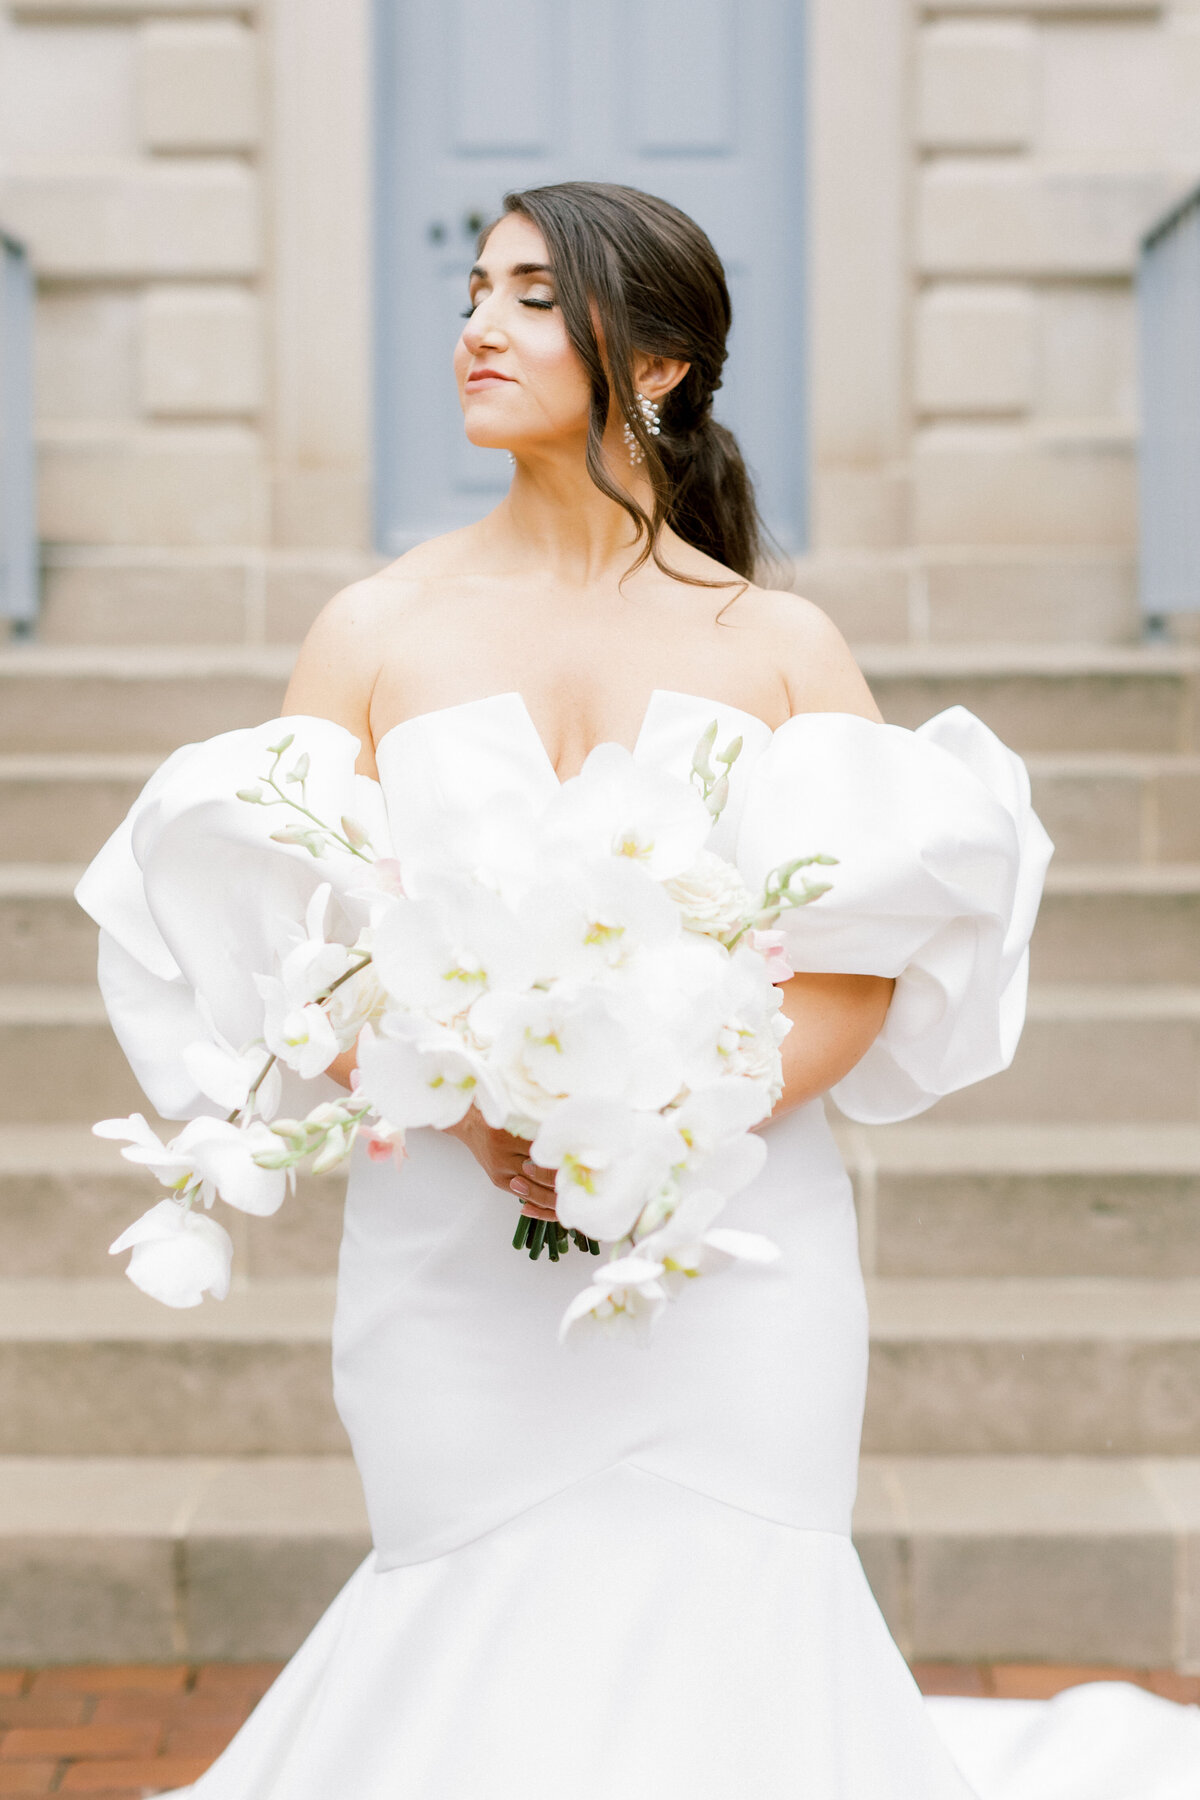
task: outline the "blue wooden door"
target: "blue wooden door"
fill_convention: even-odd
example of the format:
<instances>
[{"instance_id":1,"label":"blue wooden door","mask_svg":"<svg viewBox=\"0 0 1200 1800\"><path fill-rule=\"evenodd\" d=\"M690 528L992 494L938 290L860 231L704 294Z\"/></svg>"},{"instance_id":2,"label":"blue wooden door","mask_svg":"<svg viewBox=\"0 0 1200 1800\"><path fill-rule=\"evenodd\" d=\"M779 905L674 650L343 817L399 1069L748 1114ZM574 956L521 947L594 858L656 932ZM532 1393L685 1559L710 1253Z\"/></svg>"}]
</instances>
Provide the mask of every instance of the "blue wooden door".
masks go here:
<instances>
[{"instance_id":1,"label":"blue wooden door","mask_svg":"<svg viewBox=\"0 0 1200 1800\"><path fill-rule=\"evenodd\" d=\"M769 524L787 548L800 548L804 538L805 456L804 158L801 0L376 0L376 265L376 509L378 542L391 552L482 515L506 489L510 470L504 452L480 450L465 440L451 366L478 224L496 215L505 190L569 179L613 180L651 191L680 206L704 226L725 262L735 309L730 359L715 411L740 437Z\"/></svg>"}]
</instances>

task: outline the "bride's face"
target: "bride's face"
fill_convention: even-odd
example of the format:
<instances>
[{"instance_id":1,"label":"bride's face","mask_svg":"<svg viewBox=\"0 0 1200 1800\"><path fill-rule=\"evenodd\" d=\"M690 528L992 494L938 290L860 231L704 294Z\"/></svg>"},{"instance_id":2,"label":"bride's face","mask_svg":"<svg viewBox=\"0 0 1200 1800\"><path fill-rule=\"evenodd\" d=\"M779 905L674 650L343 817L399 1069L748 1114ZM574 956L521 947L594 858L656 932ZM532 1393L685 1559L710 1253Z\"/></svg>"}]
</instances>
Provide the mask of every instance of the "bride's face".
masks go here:
<instances>
[{"instance_id":1,"label":"bride's face","mask_svg":"<svg viewBox=\"0 0 1200 1800\"><path fill-rule=\"evenodd\" d=\"M587 436L591 385L564 328L545 241L535 226L518 214L505 215L491 231L469 282L470 312L455 351L454 364L468 440L478 445L521 451Z\"/></svg>"}]
</instances>

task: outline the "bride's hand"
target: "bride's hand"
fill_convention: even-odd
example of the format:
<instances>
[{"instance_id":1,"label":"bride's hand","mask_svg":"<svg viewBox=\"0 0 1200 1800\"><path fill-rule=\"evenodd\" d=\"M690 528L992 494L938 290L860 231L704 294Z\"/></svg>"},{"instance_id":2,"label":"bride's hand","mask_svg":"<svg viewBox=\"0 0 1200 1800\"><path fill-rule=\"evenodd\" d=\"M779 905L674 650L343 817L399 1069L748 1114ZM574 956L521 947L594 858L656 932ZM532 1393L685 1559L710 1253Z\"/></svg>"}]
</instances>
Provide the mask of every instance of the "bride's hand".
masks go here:
<instances>
[{"instance_id":1,"label":"bride's hand","mask_svg":"<svg viewBox=\"0 0 1200 1800\"><path fill-rule=\"evenodd\" d=\"M449 1128L449 1133L465 1144L495 1186L520 1198L522 1212L537 1219L551 1220L556 1217L555 1204L554 1171L538 1167L529 1159L530 1143L502 1129L490 1127L473 1105L458 1125Z\"/></svg>"}]
</instances>

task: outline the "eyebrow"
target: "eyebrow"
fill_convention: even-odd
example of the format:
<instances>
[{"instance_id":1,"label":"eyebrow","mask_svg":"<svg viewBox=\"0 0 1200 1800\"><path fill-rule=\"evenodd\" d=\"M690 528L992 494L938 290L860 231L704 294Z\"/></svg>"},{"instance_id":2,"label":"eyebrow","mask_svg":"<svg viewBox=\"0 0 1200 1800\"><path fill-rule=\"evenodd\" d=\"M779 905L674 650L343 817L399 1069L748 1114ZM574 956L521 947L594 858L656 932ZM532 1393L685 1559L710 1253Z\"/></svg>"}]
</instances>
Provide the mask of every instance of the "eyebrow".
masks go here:
<instances>
[{"instance_id":1,"label":"eyebrow","mask_svg":"<svg viewBox=\"0 0 1200 1800\"><path fill-rule=\"evenodd\" d=\"M546 264L525 262L512 265L509 272L511 277L519 277L544 272L550 274L554 273L551 265ZM468 281L477 278L488 279L488 271L482 264L476 264L469 272Z\"/></svg>"}]
</instances>

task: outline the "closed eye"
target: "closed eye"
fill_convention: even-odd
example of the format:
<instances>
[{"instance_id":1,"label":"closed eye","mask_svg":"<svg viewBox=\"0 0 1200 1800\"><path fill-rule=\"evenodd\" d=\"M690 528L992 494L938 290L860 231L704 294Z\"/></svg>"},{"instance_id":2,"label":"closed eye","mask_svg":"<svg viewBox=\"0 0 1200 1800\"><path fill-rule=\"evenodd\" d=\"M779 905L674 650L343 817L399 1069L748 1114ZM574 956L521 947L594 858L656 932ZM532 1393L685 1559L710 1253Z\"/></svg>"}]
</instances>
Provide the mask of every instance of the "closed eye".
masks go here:
<instances>
[{"instance_id":1,"label":"closed eye","mask_svg":"<svg viewBox=\"0 0 1200 1800\"><path fill-rule=\"evenodd\" d=\"M549 300L541 300L529 298L521 298L518 303L524 306L541 310L551 310L556 302ZM471 318L477 306L472 304L459 315L466 319Z\"/></svg>"}]
</instances>

